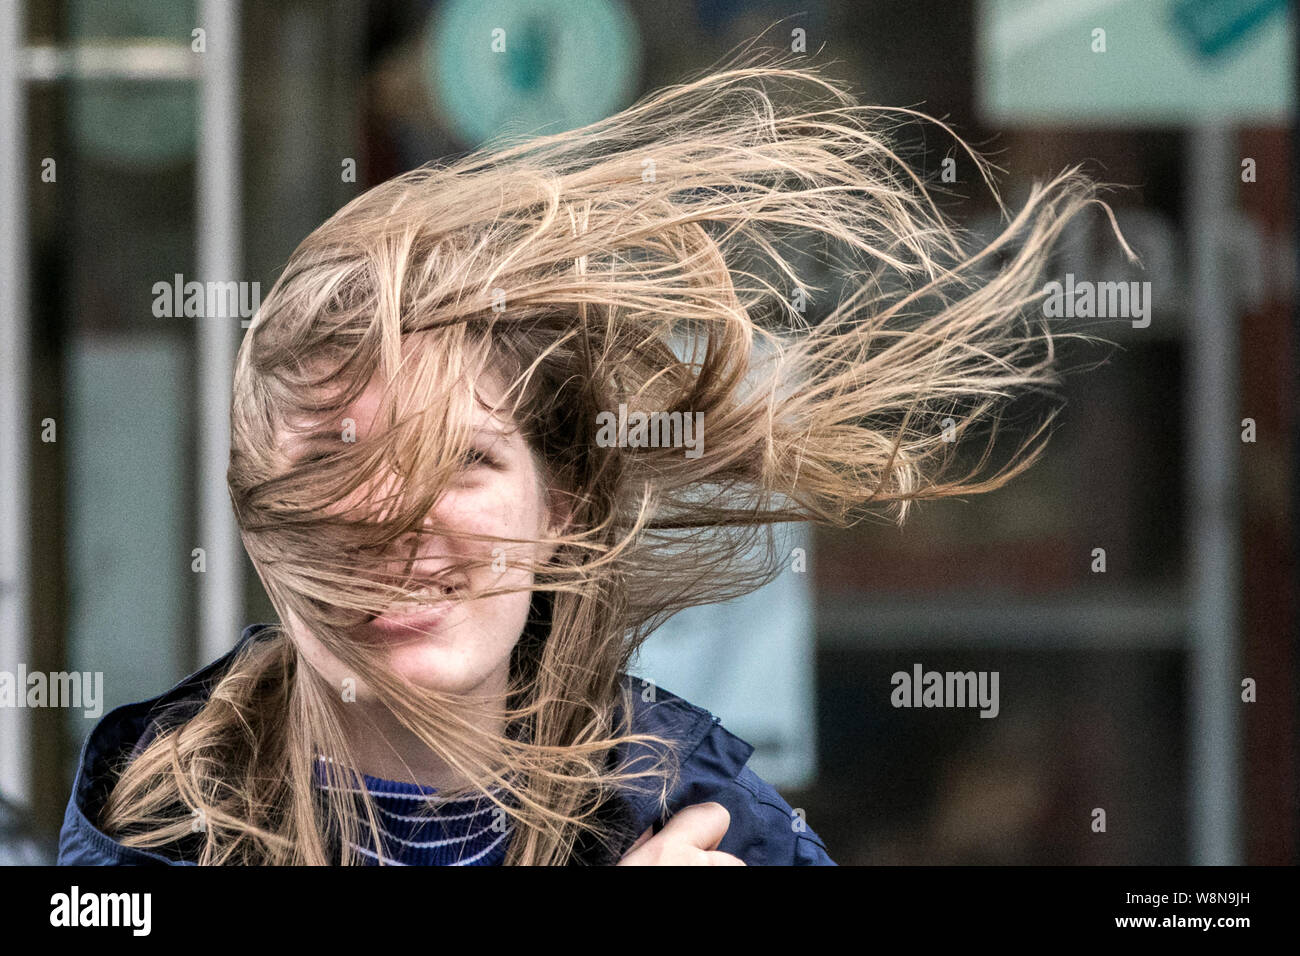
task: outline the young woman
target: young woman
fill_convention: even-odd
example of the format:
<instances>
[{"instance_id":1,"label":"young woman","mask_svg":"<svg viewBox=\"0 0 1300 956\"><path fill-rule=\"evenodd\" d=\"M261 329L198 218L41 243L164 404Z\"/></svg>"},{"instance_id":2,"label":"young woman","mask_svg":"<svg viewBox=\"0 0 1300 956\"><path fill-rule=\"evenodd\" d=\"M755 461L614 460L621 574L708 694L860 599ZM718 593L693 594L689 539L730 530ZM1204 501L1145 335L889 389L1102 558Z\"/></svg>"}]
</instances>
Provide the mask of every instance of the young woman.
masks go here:
<instances>
[{"instance_id":1,"label":"young woman","mask_svg":"<svg viewBox=\"0 0 1300 956\"><path fill-rule=\"evenodd\" d=\"M282 622L248 628L234 651L161 697L111 713L88 739L62 836L61 861L275 864L831 863L824 843L746 763L751 750L703 710L624 673L639 642L679 608L739 596L788 571L769 534L778 521L846 524L883 505L901 522L911 501L996 489L1036 459L1046 432L1040 427L995 471L984 454L952 468L1008 398L1053 382L1053 334L1035 317L1041 270L1065 221L1096 198L1073 170L1035 189L992 244L970 250L893 147L888 131L909 112L862 106L815 70L743 63L656 95L594 126L492 149L400 176L356 198L302 242L243 340L235 374L229 487L243 540ZM832 263L847 291L835 301L811 270ZM965 181L990 182L978 156L959 153Z\"/></svg>"}]
</instances>

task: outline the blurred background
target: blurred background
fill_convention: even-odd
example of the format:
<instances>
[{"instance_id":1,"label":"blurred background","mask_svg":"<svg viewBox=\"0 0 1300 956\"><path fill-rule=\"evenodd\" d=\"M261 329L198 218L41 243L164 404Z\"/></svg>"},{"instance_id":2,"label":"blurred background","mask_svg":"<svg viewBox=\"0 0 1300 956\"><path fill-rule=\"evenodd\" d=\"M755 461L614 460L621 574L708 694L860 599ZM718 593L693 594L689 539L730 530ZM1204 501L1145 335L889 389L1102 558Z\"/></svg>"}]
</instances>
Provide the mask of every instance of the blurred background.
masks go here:
<instances>
[{"instance_id":1,"label":"blurred background","mask_svg":"<svg viewBox=\"0 0 1300 956\"><path fill-rule=\"evenodd\" d=\"M237 539L225 490L230 369L248 314L202 319L168 313L155 287L180 277L270 287L299 240L350 198L397 173L502 136L583 126L707 67L766 29L764 44L808 56L869 103L913 107L946 120L1001 167L1003 196L1014 207L1034 182L1075 163L1124 188L1109 198L1144 268L1126 264L1100 215L1073 227L1052 270L1055 278L1151 282L1151 319L1079 322L1116 346L1071 352L1066 404L1045 460L992 495L923 505L903 529L873 521L845 531L797 531L787 543L808 559L748 600L683 613L655 635L641 654L637 673L709 709L757 748L752 765L804 813L839 863L1297 863L1297 444L1295 10L1276 0L326 0L0 0L0 672L103 672L104 709L157 694L233 645L243 625L275 615ZM0 706L0 861L49 859L84 738L95 722L80 710ZM890 675L923 669L998 671L1001 703L996 720L961 709L894 709ZM965 160L944 169L953 147L934 127L906 132L917 168L943 186L946 209L977 236L997 225L996 210Z\"/></svg>"}]
</instances>

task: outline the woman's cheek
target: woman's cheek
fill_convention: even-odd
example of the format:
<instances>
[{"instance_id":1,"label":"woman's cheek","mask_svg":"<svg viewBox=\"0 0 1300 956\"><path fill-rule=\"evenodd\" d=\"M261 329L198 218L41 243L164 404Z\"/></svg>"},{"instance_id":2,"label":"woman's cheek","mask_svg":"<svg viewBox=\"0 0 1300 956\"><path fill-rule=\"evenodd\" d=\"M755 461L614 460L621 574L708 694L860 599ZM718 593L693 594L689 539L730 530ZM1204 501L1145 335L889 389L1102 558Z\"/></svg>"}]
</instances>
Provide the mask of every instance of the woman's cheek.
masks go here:
<instances>
[{"instance_id":1,"label":"woman's cheek","mask_svg":"<svg viewBox=\"0 0 1300 956\"><path fill-rule=\"evenodd\" d=\"M532 482L512 481L489 482L482 487L474 509L476 520L468 522L475 533L498 538L532 539L542 535L539 503L520 493L520 483L532 488ZM536 546L525 543L485 540L485 555L495 560L488 570L494 571L494 575L517 570L523 574L527 573L528 558L534 554ZM504 558L504 570L501 566L498 558Z\"/></svg>"}]
</instances>

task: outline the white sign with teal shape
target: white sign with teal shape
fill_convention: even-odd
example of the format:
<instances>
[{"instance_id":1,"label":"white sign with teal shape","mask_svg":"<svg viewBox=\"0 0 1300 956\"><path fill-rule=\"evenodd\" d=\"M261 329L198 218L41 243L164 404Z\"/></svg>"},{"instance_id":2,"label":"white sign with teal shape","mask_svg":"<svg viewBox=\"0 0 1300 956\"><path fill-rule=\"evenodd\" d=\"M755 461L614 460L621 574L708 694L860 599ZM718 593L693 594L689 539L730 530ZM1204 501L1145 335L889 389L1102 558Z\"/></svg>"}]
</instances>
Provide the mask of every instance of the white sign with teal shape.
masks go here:
<instances>
[{"instance_id":1,"label":"white sign with teal shape","mask_svg":"<svg viewBox=\"0 0 1300 956\"><path fill-rule=\"evenodd\" d=\"M1291 124L1295 106L1295 18L1290 0L979 0L977 94L983 119L995 125L1067 123L1072 126L1095 124L1173 125L1222 120L1238 123Z\"/></svg>"}]
</instances>

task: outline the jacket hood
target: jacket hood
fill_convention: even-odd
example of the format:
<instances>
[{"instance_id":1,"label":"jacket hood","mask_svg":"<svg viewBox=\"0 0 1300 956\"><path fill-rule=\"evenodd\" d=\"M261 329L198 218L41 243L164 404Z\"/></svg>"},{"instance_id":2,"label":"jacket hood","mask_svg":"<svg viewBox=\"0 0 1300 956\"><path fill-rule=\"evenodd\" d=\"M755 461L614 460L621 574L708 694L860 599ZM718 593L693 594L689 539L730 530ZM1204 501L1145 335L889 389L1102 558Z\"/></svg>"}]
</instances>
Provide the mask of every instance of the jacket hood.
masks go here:
<instances>
[{"instance_id":1,"label":"jacket hood","mask_svg":"<svg viewBox=\"0 0 1300 956\"><path fill-rule=\"evenodd\" d=\"M127 865L152 864L193 865L153 851L124 846L94 825L115 779L114 772L144 742L153 720L163 713L196 713L238 652L269 628L269 624L254 624L246 627L234 649L186 678L170 690L151 699L118 707L103 717L85 740L60 838L59 863L70 865ZM632 837L662 822L684 805L700 801L700 795L734 786L754 748L725 729L716 716L656 686L652 702L643 699L637 678L623 675L624 686L631 692L621 696L632 704L631 731L656 735L672 742L682 764L679 782L667 798L667 812L660 806L658 790L633 785L621 790L614 809ZM617 758L624 766L652 765L656 753L647 745L637 743L618 747ZM763 783L749 771L751 780Z\"/></svg>"}]
</instances>

